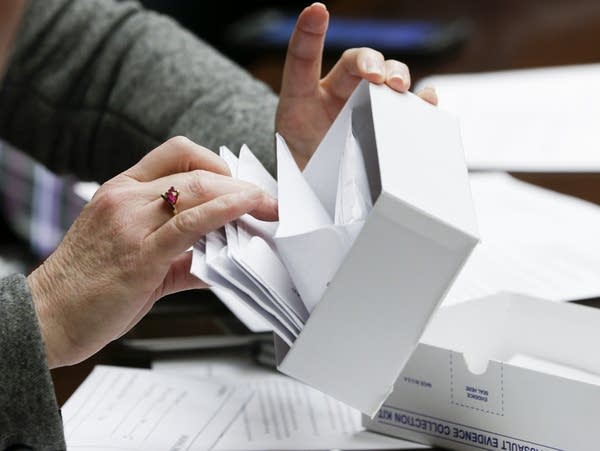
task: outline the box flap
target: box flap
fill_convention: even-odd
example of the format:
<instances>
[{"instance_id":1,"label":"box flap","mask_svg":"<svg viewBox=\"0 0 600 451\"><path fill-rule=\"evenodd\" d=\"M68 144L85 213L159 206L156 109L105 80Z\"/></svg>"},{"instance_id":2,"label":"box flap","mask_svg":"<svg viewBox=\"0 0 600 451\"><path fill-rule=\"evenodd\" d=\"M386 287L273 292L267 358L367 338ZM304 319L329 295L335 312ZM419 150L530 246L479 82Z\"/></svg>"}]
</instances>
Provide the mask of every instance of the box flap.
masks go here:
<instances>
[{"instance_id":1,"label":"box flap","mask_svg":"<svg viewBox=\"0 0 600 451\"><path fill-rule=\"evenodd\" d=\"M597 344L600 340L600 310L574 304L556 302L515 293L504 292L498 294L439 309L424 333L420 342L438 347L462 353L470 368L484 368L489 360L504 362L514 361L515 356L526 356L530 358L567 366L592 373L600 374L600 355L597 351ZM464 323L467 327L455 327Z\"/></svg>"},{"instance_id":2,"label":"box flap","mask_svg":"<svg viewBox=\"0 0 600 451\"><path fill-rule=\"evenodd\" d=\"M474 237L478 237L478 229L460 134L459 123L454 116L429 104L411 93L400 94L383 85L370 84L369 89L373 121L380 169L382 189L418 209ZM411 118L403 117L401 113L409 109Z\"/></svg>"}]
</instances>

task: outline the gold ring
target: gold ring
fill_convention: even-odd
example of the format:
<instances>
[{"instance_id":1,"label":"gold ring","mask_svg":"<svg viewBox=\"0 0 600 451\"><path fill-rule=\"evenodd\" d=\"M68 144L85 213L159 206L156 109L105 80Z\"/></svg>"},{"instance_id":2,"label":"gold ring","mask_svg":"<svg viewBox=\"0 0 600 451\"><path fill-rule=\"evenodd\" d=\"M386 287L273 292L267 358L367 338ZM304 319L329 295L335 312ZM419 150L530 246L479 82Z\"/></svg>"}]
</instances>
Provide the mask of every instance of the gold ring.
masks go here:
<instances>
[{"instance_id":1,"label":"gold ring","mask_svg":"<svg viewBox=\"0 0 600 451\"><path fill-rule=\"evenodd\" d=\"M178 200L179 195L179 191L172 186L164 193L160 195L167 204L168 204L172 211L175 216L178 212L176 206L176 204Z\"/></svg>"}]
</instances>

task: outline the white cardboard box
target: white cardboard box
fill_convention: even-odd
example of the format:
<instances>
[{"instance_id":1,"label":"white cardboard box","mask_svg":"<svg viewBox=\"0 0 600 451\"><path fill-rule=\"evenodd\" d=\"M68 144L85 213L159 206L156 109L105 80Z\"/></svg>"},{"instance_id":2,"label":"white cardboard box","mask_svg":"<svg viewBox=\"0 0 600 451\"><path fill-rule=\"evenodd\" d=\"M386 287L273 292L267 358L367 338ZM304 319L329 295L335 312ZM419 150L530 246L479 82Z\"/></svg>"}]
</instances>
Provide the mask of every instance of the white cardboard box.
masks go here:
<instances>
[{"instance_id":1,"label":"white cardboard box","mask_svg":"<svg viewBox=\"0 0 600 451\"><path fill-rule=\"evenodd\" d=\"M508 293L497 295L443 308L438 311L396 383L394 391L373 420L363 416L363 423L368 429L421 443L459 450L475 450L541 451L558 450L580 451L600 449L598 430L600 421L600 310L567 303L559 303Z\"/></svg>"},{"instance_id":2,"label":"white cardboard box","mask_svg":"<svg viewBox=\"0 0 600 451\"><path fill-rule=\"evenodd\" d=\"M370 415L374 415L393 388L393 384L415 347L432 314L442 299L478 241L477 226L457 120L451 115L428 104L413 94L399 94L384 86L373 85L362 81L337 118L318 149L322 158L339 158L339 152L329 151L344 145L350 120L364 157L373 205L366 222L344 261L291 349L276 337L277 367L283 372L312 386ZM336 202L323 193L336 193L328 184L338 182L334 176L312 180L306 177L325 207ZM316 248L314 259L320 258Z\"/></svg>"}]
</instances>

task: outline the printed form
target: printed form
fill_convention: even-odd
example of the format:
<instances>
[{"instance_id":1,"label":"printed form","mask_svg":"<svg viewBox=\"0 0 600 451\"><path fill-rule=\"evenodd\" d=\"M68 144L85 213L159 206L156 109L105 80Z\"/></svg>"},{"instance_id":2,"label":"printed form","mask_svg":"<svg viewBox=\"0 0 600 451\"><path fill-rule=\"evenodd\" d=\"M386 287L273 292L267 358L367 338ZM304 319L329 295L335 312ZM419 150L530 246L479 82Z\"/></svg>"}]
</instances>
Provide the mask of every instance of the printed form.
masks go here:
<instances>
[{"instance_id":1,"label":"printed form","mask_svg":"<svg viewBox=\"0 0 600 451\"><path fill-rule=\"evenodd\" d=\"M211 449L226 429L233 421L252 396L252 391L245 387L224 384L216 380L201 380L160 373L145 369L104 366L97 366L90 375L65 404L62 409L66 440L69 449L168 450L204 450Z\"/></svg>"},{"instance_id":2,"label":"printed form","mask_svg":"<svg viewBox=\"0 0 600 451\"><path fill-rule=\"evenodd\" d=\"M219 451L288 450L321 450L336 449L353 450L376 449L430 449L424 446L365 431L361 424L361 413L316 390L290 378L257 366L248 359L229 357L153 361L153 368L158 372L169 374L183 374L202 379L216 379L252 389L254 394L239 416L218 442L214 449Z\"/></svg>"},{"instance_id":3,"label":"printed form","mask_svg":"<svg viewBox=\"0 0 600 451\"><path fill-rule=\"evenodd\" d=\"M504 173L471 174L471 187L481 233L481 244L477 246L443 302L448 305L505 291L511 291L556 301L565 301L600 296L600 241L597 234L600 229L600 208L594 204L520 181Z\"/></svg>"}]
</instances>

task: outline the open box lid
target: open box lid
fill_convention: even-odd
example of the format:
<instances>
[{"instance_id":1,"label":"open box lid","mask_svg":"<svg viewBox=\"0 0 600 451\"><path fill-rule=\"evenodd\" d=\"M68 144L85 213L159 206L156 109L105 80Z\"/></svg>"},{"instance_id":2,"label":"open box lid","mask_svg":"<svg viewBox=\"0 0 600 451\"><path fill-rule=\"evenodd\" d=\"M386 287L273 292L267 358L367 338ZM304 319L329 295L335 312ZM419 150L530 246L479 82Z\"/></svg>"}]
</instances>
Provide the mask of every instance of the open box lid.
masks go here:
<instances>
[{"instance_id":1,"label":"open box lid","mask_svg":"<svg viewBox=\"0 0 600 451\"><path fill-rule=\"evenodd\" d=\"M306 383L369 415L374 415L393 388L393 384L415 347L431 315L446 293L478 241L475 213L456 118L430 105L411 93L400 94L383 85L379 86L362 81L332 125L304 172L304 176L329 214L334 213L336 176L322 177L322 167L339 167L349 124L359 144L363 155L374 205L362 230L291 349L276 338L276 358L281 371Z\"/></svg>"}]
</instances>

